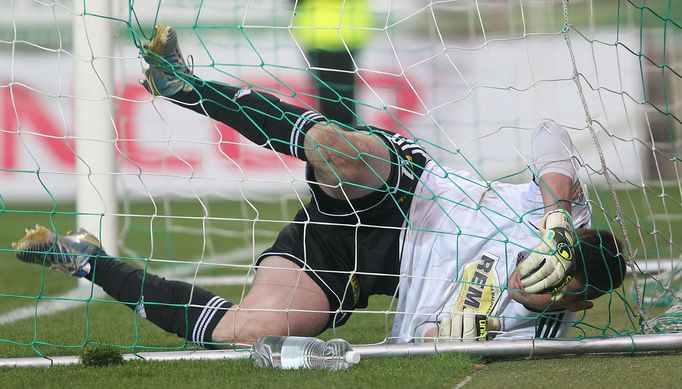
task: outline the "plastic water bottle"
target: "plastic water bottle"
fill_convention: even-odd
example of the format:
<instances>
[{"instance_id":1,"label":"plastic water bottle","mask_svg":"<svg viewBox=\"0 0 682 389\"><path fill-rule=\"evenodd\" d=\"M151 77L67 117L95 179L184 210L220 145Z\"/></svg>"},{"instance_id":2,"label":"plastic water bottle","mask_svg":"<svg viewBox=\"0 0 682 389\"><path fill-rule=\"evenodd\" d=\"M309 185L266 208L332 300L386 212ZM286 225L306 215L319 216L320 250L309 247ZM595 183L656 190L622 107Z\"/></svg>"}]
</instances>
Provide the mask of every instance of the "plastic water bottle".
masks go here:
<instances>
[{"instance_id":1,"label":"plastic water bottle","mask_svg":"<svg viewBox=\"0 0 682 389\"><path fill-rule=\"evenodd\" d=\"M349 368L360 361L360 354L352 350L348 342L341 339L335 339L328 341L323 341L315 338L307 337L281 336L262 336L253 346L251 358L257 367L264 367L284 369L303 369L308 368L332 370L341 370Z\"/></svg>"}]
</instances>

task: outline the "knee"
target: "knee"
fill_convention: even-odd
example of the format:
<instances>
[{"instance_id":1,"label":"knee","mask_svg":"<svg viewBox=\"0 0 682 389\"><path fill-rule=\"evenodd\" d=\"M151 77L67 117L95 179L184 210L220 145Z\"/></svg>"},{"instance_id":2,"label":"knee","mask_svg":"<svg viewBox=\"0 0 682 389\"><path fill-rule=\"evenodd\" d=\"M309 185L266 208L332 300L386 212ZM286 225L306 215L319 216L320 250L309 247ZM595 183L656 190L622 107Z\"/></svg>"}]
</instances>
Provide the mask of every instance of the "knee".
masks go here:
<instances>
[{"instance_id":1,"label":"knee","mask_svg":"<svg viewBox=\"0 0 682 389\"><path fill-rule=\"evenodd\" d=\"M291 336L302 335L292 331L290 326L288 326L286 321L281 317L273 318L275 317L269 317L268 319L262 320L254 320L248 327L243 329L238 335L239 338L258 339L259 337L268 335L273 336Z\"/></svg>"},{"instance_id":2,"label":"knee","mask_svg":"<svg viewBox=\"0 0 682 389\"><path fill-rule=\"evenodd\" d=\"M318 125L311 128L306 135L305 145L306 149L306 158L311 165L316 169L327 169L332 168L338 171L342 169L352 169L353 165L361 162L360 155L359 145L356 146L354 140L351 136L352 132L344 130L333 124Z\"/></svg>"},{"instance_id":3,"label":"knee","mask_svg":"<svg viewBox=\"0 0 682 389\"><path fill-rule=\"evenodd\" d=\"M328 313L324 312L303 312L299 310L291 310L285 309L277 312L262 312L248 315L247 323L237 335L241 338L246 337L252 339L256 339L261 336L269 335L280 336L315 336L321 333L326 327L328 317Z\"/></svg>"},{"instance_id":4,"label":"knee","mask_svg":"<svg viewBox=\"0 0 682 389\"><path fill-rule=\"evenodd\" d=\"M270 312L244 309L232 311L222 319L215 331L213 337L214 341L222 343L252 343L262 336L315 336L320 334L326 327L328 316L324 314L305 313L303 314L284 311Z\"/></svg>"},{"instance_id":5,"label":"knee","mask_svg":"<svg viewBox=\"0 0 682 389\"><path fill-rule=\"evenodd\" d=\"M367 185L375 185L387 177L390 170L390 154L385 144L374 135L368 132L355 130L345 130L334 124L316 125L308 132L306 140L306 158L316 172L317 178L326 184L349 183Z\"/></svg>"}]
</instances>

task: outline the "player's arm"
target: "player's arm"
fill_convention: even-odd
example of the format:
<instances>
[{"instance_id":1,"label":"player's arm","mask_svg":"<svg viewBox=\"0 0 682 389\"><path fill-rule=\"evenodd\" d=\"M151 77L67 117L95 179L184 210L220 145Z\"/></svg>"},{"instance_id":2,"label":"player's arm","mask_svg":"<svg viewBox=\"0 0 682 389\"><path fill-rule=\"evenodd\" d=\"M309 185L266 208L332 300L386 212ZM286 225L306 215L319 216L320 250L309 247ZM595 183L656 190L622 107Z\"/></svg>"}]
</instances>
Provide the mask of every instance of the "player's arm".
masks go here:
<instances>
[{"instance_id":1,"label":"player's arm","mask_svg":"<svg viewBox=\"0 0 682 389\"><path fill-rule=\"evenodd\" d=\"M526 293L549 293L553 295L559 294L572 278L574 270L573 257L575 241L571 218L571 204L574 188L577 183L577 171L572 161L573 144L567 130L554 122L543 122L533 134L532 145L533 164L539 178L538 182L545 207L545 214L539 226L540 232L540 241L529 256L519 264L517 269L520 276L521 285Z\"/></svg>"},{"instance_id":2,"label":"player's arm","mask_svg":"<svg viewBox=\"0 0 682 389\"><path fill-rule=\"evenodd\" d=\"M567 200L571 198L575 183L574 178L561 173L550 172L543 174L540 178L540 188L546 213L559 209L563 210L570 215L572 208L572 202Z\"/></svg>"},{"instance_id":3,"label":"player's arm","mask_svg":"<svg viewBox=\"0 0 682 389\"><path fill-rule=\"evenodd\" d=\"M545 121L533 132L531 145L532 163L538 179L537 183L540 188L546 214L558 209L562 209L570 215L572 204L573 190L577 182L577 171L573 162L573 143L565 128L553 122Z\"/></svg>"}]
</instances>

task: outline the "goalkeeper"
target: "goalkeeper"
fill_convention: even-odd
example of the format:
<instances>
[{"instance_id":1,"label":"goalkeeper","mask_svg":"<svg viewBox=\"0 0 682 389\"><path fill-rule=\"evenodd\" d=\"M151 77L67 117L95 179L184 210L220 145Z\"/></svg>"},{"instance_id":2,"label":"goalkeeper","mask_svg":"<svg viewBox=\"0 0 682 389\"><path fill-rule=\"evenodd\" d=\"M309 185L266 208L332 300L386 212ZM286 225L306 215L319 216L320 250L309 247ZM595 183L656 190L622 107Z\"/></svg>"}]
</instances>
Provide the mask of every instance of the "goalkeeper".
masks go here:
<instances>
[{"instance_id":1,"label":"goalkeeper","mask_svg":"<svg viewBox=\"0 0 682 389\"><path fill-rule=\"evenodd\" d=\"M608 232L589 229L590 208L572 162L572 143L565 129L547 121L533 133L533 159L537 180L521 185L480 182L470 173L450 171L433 162L419 145L399 135L373 127L350 128L330 123L313 110L288 104L269 94L199 79L188 69L179 48L174 28L159 26L152 41L143 49L143 57L149 64L143 84L151 93L228 125L256 144L306 161L311 200L256 261L256 275L249 292L237 305L191 284L163 279L106 255L96 238L85 230L63 236L38 226L13 245L20 260L50 266L94 282L111 295L163 329L202 346L210 347L252 342L262 335L316 336L328 328L345 324L354 309L366 307L369 295L399 293L399 305L392 336L401 342L438 338L450 340L484 340L492 322L503 336L554 337L562 335L571 321L571 312L591 308L591 300L621 285L625 268L617 240Z\"/></svg>"}]
</instances>

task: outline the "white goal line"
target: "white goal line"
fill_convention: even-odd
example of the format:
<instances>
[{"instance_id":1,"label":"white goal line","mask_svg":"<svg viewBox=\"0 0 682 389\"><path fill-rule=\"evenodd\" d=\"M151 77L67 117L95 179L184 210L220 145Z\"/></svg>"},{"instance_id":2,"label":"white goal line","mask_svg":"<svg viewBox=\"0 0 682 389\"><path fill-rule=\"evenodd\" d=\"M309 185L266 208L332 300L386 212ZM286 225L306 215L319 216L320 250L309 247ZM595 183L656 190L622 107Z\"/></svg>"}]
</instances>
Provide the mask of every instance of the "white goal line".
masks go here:
<instances>
[{"instance_id":1,"label":"white goal line","mask_svg":"<svg viewBox=\"0 0 682 389\"><path fill-rule=\"evenodd\" d=\"M678 266L679 259L668 258L670 259L635 260L636 267L643 273L647 273L652 275L661 273L669 271ZM628 267L626 272L631 273L632 271L630 267Z\"/></svg>"}]
</instances>

